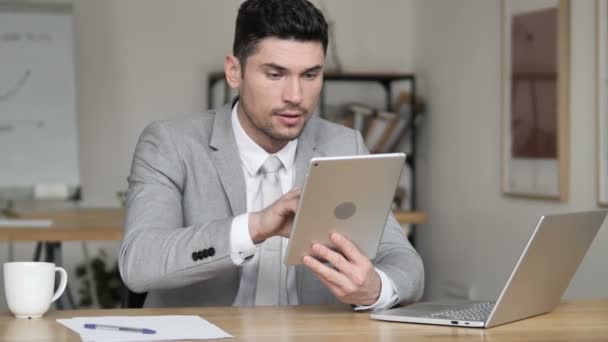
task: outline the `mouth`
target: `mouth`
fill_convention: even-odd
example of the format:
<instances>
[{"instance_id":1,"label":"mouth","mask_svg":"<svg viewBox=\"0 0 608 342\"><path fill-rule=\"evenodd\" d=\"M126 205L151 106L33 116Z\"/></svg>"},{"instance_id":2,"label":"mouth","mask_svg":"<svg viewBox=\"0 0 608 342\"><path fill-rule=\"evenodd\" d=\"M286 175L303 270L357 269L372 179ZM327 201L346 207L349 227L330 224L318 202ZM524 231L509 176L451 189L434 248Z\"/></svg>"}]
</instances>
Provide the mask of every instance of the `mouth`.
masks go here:
<instances>
[{"instance_id":1,"label":"mouth","mask_svg":"<svg viewBox=\"0 0 608 342\"><path fill-rule=\"evenodd\" d=\"M276 113L276 115L281 123L282 123L287 126L295 126L299 124L303 119L305 115L301 112L278 112L280 113Z\"/></svg>"}]
</instances>

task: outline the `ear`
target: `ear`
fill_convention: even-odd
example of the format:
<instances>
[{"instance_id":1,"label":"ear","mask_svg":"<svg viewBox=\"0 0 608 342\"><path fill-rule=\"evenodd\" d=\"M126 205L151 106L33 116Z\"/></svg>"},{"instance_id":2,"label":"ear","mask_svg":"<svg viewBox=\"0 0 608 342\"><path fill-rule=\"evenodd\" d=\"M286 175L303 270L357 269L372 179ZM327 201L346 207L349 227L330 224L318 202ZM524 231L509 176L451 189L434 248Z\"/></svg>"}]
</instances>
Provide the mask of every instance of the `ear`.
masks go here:
<instances>
[{"instance_id":1,"label":"ear","mask_svg":"<svg viewBox=\"0 0 608 342\"><path fill-rule=\"evenodd\" d=\"M230 54L225 57L224 62L224 68L226 79L228 83L231 88L238 88L241 82L241 68L239 60L234 55L230 55Z\"/></svg>"}]
</instances>

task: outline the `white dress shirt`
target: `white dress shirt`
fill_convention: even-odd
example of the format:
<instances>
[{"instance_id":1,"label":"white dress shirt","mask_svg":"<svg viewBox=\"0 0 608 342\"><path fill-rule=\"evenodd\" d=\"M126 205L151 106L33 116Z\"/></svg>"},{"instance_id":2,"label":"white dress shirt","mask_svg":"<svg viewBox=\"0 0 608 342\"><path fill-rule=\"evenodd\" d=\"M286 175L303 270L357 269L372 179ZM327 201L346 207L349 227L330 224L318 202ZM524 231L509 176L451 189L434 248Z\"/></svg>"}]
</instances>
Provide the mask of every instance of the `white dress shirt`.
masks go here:
<instances>
[{"instance_id":1,"label":"white dress shirt","mask_svg":"<svg viewBox=\"0 0 608 342\"><path fill-rule=\"evenodd\" d=\"M254 195L259 186L261 178L258 174L258 170L270 154L254 142L246 133L240 123L237 114L238 102L232 109L232 126L240 156L245 178L247 209L247 213L235 217L232 222L230 235L231 251L231 258L235 265L242 267L239 288L234 302L234 306L253 306L257 281L257 272L259 261L257 257L259 247L254 244L249 233L248 214L253 206ZM282 149L275 154L281 161L284 167L278 172L284 194L293 188L295 177L295 156L297 145L297 139L291 141ZM391 280L381 271L376 269L382 284L380 296L376 303L368 306L357 306L354 310L377 310L386 308L395 304L398 298ZM287 267L281 262L282 267L286 267L286 282L288 301L288 305L298 305L298 300L295 279L295 268L291 266ZM284 240L282 246L284 255L287 244Z\"/></svg>"}]
</instances>

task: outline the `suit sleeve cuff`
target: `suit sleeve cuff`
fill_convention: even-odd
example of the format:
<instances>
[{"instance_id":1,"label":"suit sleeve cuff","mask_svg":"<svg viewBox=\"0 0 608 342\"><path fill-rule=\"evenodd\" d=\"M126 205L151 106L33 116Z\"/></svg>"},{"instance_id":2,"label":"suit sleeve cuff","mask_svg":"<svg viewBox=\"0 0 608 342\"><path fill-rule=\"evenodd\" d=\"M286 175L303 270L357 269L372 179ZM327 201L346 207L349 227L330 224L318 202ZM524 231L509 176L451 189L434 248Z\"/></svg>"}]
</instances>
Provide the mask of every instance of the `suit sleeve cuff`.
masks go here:
<instances>
[{"instance_id":1,"label":"suit sleeve cuff","mask_svg":"<svg viewBox=\"0 0 608 342\"><path fill-rule=\"evenodd\" d=\"M376 268L375 269L380 277L381 281L381 292L378 299L374 304L367 306L363 306L359 305L355 306L354 311L374 310L373 311L381 310L394 306L398 301L398 297L393 283L384 272Z\"/></svg>"},{"instance_id":2,"label":"suit sleeve cuff","mask_svg":"<svg viewBox=\"0 0 608 342\"><path fill-rule=\"evenodd\" d=\"M239 266L254 255L256 251L256 246L253 242L249 233L248 215L247 213L235 217L232 222L230 236L231 252L230 256L235 265Z\"/></svg>"}]
</instances>

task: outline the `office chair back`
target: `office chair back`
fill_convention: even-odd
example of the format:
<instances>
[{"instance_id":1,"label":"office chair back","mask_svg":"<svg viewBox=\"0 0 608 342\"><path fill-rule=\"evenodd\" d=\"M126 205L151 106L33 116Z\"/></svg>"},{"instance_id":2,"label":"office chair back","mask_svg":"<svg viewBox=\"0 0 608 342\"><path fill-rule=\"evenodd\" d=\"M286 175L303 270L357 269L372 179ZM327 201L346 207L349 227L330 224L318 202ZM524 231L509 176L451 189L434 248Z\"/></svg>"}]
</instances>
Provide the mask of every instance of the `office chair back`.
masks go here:
<instances>
[{"instance_id":1,"label":"office chair back","mask_svg":"<svg viewBox=\"0 0 608 342\"><path fill-rule=\"evenodd\" d=\"M147 296L147 292L139 293L131 291L126 285L123 285L123 296L121 306L121 308L142 308L144 304L145 300Z\"/></svg>"}]
</instances>

